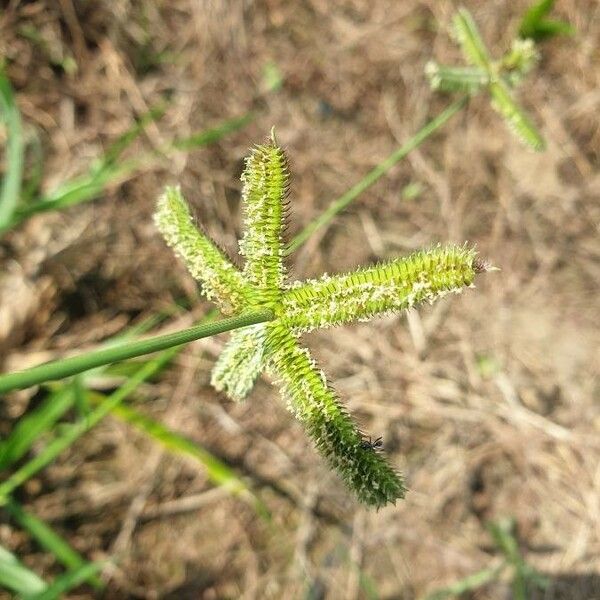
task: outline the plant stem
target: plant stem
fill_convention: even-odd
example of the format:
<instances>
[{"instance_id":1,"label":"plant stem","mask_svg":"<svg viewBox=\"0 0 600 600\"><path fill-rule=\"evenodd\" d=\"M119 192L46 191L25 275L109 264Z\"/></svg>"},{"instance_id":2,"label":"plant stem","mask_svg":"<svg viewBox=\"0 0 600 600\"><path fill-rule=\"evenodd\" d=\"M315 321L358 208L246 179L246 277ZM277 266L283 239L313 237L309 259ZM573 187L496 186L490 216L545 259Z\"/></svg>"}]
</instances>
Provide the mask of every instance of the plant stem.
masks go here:
<instances>
[{"instance_id":1,"label":"plant stem","mask_svg":"<svg viewBox=\"0 0 600 600\"><path fill-rule=\"evenodd\" d=\"M455 114L465 106L468 100L467 95L449 105L446 109L420 129L414 136L373 169L360 181L341 196L332 202L327 209L291 240L286 249L286 255L290 254L301 246L315 231L328 224L335 216L386 173L398 162L404 158L444 124Z\"/></svg>"},{"instance_id":2,"label":"plant stem","mask_svg":"<svg viewBox=\"0 0 600 600\"><path fill-rule=\"evenodd\" d=\"M136 342L132 342L47 363L25 370L5 375L0 377L0 393L4 393L12 390L25 388L33 385L74 375L93 368L170 348L202 338L211 336L237 328L271 320L273 316L270 310L262 310L236 316L211 323L199 325L180 331L143 340Z\"/></svg>"},{"instance_id":3,"label":"plant stem","mask_svg":"<svg viewBox=\"0 0 600 600\"><path fill-rule=\"evenodd\" d=\"M20 114L16 104L11 84L0 64L0 121L5 121L8 139L6 143L6 170L0 188L0 233L7 229L18 203L20 194L23 165L24 146Z\"/></svg>"}]
</instances>

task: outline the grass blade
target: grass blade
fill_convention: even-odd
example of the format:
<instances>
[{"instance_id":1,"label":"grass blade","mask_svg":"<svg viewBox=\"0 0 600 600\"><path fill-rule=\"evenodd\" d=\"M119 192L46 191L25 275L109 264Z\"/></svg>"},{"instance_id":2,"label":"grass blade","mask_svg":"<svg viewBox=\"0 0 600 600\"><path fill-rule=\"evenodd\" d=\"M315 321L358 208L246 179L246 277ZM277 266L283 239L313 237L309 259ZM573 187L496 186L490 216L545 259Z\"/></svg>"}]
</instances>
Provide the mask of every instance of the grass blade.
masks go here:
<instances>
[{"instance_id":1,"label":"grass blade","mask_svg":"<svg viewBox=\"0 0 600 600\"><path fill-rule=\"evenodd\" d=\"M12 499L4 507L8 513L15 521L19 526L30 534L42 548L53 554L57 561L69 569L79 569L90 564L60 536L43 521L23 508ZM96 577L90 576L89 581L94 587L98 588L102 586L102 582Z\"/></svg>"},{"instance_id":2,"label":"grass blade","mask_svg":"<svg viewBox=\"0 0 600 600\"><path fill-rule=\"evenodd\" d=\"M17 461L30 449L33 444L42 434L53 426L74 403L73 389L65 388L49 395L39 407L20 419L0 449L0 471Z\"/></svg>"},{"instance_id":3,"label":"grass blade","mask_svg":"<svg viewBox=\"0 0 600 600\"><path fill-rule=\"evenodd\" d=\"M161 423L128 406L118 405L112 410L112 414L127 423L133 426L147 435L171 453L188 457L201 464L206 470L207 475L211 481L217 485L225 487L229 492L244 497L251 502L259 514L266 517L270 515L264 505L251 491L247 485L234 470L201 446L188 438L170 429ZM90 393L90 400L95 404L102 401L103 395Z\"/></svg>"},{"instance_id":4,"label":"grass blade","mask_svg":"<svg viewBox=\"0 0 600 600\"><path fill-rule=\"evenodd\" d=\"M0 65L0 116L6 125L7 133L6 166L0 190L0 233L9 228L20 198L24 155L24 146L20 113L16 104L11 84Z\"/></svg>"},{"instance_id":5,"label":"grass blade","mask_svg":"<svg viewBox=\"0 0 600 600\"><path fill-rule=\"evenodd\" d=\"M108 561L99 561L101 562L87 563L58 577L48 586L46 590L33 596L30 600L55 600L62 597L66 593L80 585L91 578L96 576L106 565Z\"/></svg>"},{"instance_id":6,"label":"grass blade","mask_svg":"<svg viewBox=\"0 0 600 600\"><path fill-rule=\"evenodd\" d=\"M186 437L171 430L159 422L127 406L121 405L114 408L112 413L120 419L146 434L172 453L190 457L199 462L204 466L210 479L218 485L224 486L231 491L238 492L248 489L246 485L232 469L202 447ZM93 400L94 404L103 396L98 394Z\"/></svg>"},{"instance_id":7,"label":"grass blade","mask_svg":"<svg viewBox=\"0 0 600 600\"><path fill-rule=\"evenodd\" d=\"M227 120L215 127L190 136L174 140L166 149L174 148L178 150L190 150L216 142L226 135L236 131L244 127L248 124L253 121L255 116L251 113Z\"/></svg>"},{"instance_id":8,"label":"grass blade","mask_svg":"<svg viewBox=\"0 0 600 600\"><path fill-rule=\"evenodd\" d=\"M485 569L470 575L448 586L433 592L426 596L424 600L444 600L450 598L456 598L468 592L472 592L480 588L488 583L497 579L501 572L505 567L505 563L498 567Z\"/></svg>"},{"instance_id":9,"label":"grass blade","mask_svg":"<svg viewBox=\"0 0 600 600\"><path fill-rule=\"evenodd\" d=\"M293 238L285 250L286 255L290 254L306 242L308 238L321 228L329 224L333 218L347 207L361 194L392 168L395 164L404 158L413 150L448 121L451 117L462 109L467 104L467 97L463 97L451 104L436 117L429 122L404 144L373 169L360 181L329 205L327 209L312 221Z\"/></svg>"},{"instance_id":10,"label":"grass blade","mask_svg":"<svg viewBox=\"0 0 600 600\"><path fill-rule=\"evenodd\" d=\"M144 130L147 124L161 117L165 108L161 106L151 110L145 115L131 128L117 139L91 168L88 173L65 182L52 192L17 210L7 224L6 229L14 227L36 213L62 209L96 199L102 194L107 187L124 181L144 167L174 150L190 150L213 143L230 133L242 128L254 119L253 115L249 114L227 120L213 128L170 142L157 152L143 155L134 159L118 161L124 151Z\"/></svg>"},{"instance_id":11,"label":"grass blade","mask_svg":"<svg viewBox=\"0 0 600 600\"><path fill-rule=\"evenodd\" d=\"M525 13L521 21L519 29L519 36L523 38L529 38L538 41L557 35L570 35L574 34L575 30L569 23L562 21L545 19L546 15L550 12L554 5L554 0L542 0L532 5Z\"/></svg>"},{"instance_id":12,"label":"grass blade","mask_svg":"<svg viewBox=\"0 0 600 600\"><path fill-rule=\"evenodd\" d=\"M23 597L27 597L32 595L41 593L48 588L47 584L37 575L23 565L19 561L11 552L0 546L0 586L11 590Z\"/></svg>"}]
</instances>

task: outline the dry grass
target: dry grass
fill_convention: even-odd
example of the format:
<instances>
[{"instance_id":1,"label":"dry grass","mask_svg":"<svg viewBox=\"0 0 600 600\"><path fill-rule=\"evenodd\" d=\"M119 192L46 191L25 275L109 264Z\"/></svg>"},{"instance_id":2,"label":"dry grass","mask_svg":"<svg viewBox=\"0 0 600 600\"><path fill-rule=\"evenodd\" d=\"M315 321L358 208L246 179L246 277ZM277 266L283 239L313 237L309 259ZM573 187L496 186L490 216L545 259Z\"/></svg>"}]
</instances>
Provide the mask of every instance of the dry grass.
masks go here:
<instances>
[{"instance_id":1,"label":"dry grass","mask_svg":"<svg viewBox=\"0 0 600 600\"><path fill-rule=\"evenodd\" d=\"M307 340L352 411L371 432L384 437L387 451L409 480L407 501L376 513L358 509L312 450L268 383L261 381L246 404L234 405L215 395L207 381L222 339L191 345L162 380L144 388L145 410L197 440L257 482L275 517L270 528L245 505L213 489L198 468L164 454L119 422L108 420L21 492L22 501L50 522L90 559L118 552L120 563L109 575L109 598L301 598L311 585L316 598L363 598L357 567L373 581L381 598L412 598L494 563L484 523L505 515L515 516L527 561L550 576L556 586L547 598L590 599L600 597L599 229L600 161L600 7L592 0L563 0L558 11L577 27L578 36L545 44L541 67L527 83L521 97L550 141L545 154L530 154L515 141L483 99L477 99L433 140L414 153L292 259L294 276L336 271L439 241L471 241L502 270L471 292L410 316L310 336ZM150 217L159 190L168 181L179 181L213 235L232 251L239 231L238 177L247 147L275 126L290 155L294 174L292 234L440 109L444 100L429 92L422 69L429 58L451 61L458 57L446 30L454 3L429 0L360 2L203 2L199 0L94 2L11 1L0 19L0 51L6 56L29 135L42 140L46 167L45 188L84 170L90 159L166 93L172 99L165 121L149 128L143 145L157 148L168 135L184 134L253 109L259 116L252 126L201 152L177 155L166 170L155 169L107 193L100 201L58 214L39 216L8 236L0 247L0 347L7 370L72 348L91 345L186 295L198 316L209 307L197 302L195 287L153 229ZM526 1L469 3L491 48L506 49ZM0 540L40 572L53 573L44 556L4 523ZM23 394L0 409L3 433L34 399ZM285 79L280 93L267 94L262 86L263 68L274 60ZM68 77L54 62L69 54L78 62L78 74ZM404 200L401 191L412 181L424 186L418 199ZM499 582L480 598L507 598L507 588ZM18 32L33 26L46 42L35 44Z\"/></svg>"}]
</instances>

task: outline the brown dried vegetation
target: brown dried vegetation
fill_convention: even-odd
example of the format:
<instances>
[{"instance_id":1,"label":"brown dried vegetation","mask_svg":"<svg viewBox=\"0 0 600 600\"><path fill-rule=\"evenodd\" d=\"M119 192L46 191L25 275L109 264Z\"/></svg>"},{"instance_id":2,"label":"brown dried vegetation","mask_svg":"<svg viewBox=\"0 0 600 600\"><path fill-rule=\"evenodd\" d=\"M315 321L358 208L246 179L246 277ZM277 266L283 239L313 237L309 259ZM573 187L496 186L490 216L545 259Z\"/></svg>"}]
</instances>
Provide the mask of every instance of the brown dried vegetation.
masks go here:
<instances>
[{"instance_id":1,"label":"brown dried vegetation","mask_svg":"<svg viewBox=\"0 0 600 600\"><path fill-rule=\"evenodd\" d=\"M110 418L20 491L19 499L60 531L87 557L96 559L117 553L121 561L108 575L109 598L297 598L309 588L327 598L363 598L357 567L371 579L381 598L412 598L494 563L485 522L509 514L516 518L526 560L553 579L553 598L591 599L600 589L599 231L600 215L600 7L594 0L563 0L557 11L577 28L577 37L556 39L542 46L542 65L525 83L520 96L549 141L546 153L531 154L511 136L483 98L477 99L438 134L366 193L324 233L316 236L291 259L294 277L341 270L440 241L472 242L503 271L482 281L478 290L409 316L309 336L307 341L367 430L384 438L386 452L407 476L410 491L405 502L376 513L357 508L315 453L268 383L260 382L247 402L234 406L209 388L210 369L222 344L221 338L191 344L163 376L137 393L144 410L207 447L253 481L274 515L272 527L259 519L249 506L212 487L198 466L168 455L121 423ZM430 57L452 63L458 54L446 31L454 3L434 0L205 2L199 0L94 2L11 0L0 15L0 51L5 56L29 137L39 137L44 151L44 189L85 170L90 160L163 96L171 98L165 119L149 127L137 150L253 110L258 114L253 125L199 152L177 154L166 168L155 168L109 190L100 200L64 212L38 216L5 237L0 246L0 354L6 371L60 355L67 349L91 347L125 327L186 297L194 308L181 327L209 310L192 281L154 231L150 215L163 184L178 181L212 234L233 254L239 233L239 172L248 147L275 126L292 159L292 234L440 110L445 99L429 91L422 67ZM469 4L491 49L506 49L526 1ZM40 574L54 574L50 560L2 518L0 540ZM0 406L1 435L37 399L21 392ZM262 72L272 60L285 78L277 94L265 91ZM504 599L508 590L498 582L480 597ZM73 56L79 70L70 76L60 65L66 56ZM402 197L410 182L423 188L415 200ZM24 28L36 30L42 42L23 35Z\"/></svg>"}]
</instances>

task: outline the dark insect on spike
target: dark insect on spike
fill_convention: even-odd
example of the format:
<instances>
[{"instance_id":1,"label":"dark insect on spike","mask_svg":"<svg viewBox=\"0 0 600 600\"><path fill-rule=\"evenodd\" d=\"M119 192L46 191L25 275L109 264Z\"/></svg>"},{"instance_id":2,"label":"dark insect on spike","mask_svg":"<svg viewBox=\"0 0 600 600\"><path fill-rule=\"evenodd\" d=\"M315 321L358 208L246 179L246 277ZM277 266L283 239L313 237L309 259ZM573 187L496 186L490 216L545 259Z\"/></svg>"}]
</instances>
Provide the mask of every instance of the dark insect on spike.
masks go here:
<instances>
[{"instance_id":1,"label":"dark insect on spike","mask_svg":"<svg viewBox=\"0 0 600 600\"><path fill-rule=\"evenodd\" d=\"M373 451L379 450L383 448L383 440L381 436L373 440L370 435L367 439L363 439L361 442L361 448L366 449L375 450Z\"/></svg>"}]
</instances>

